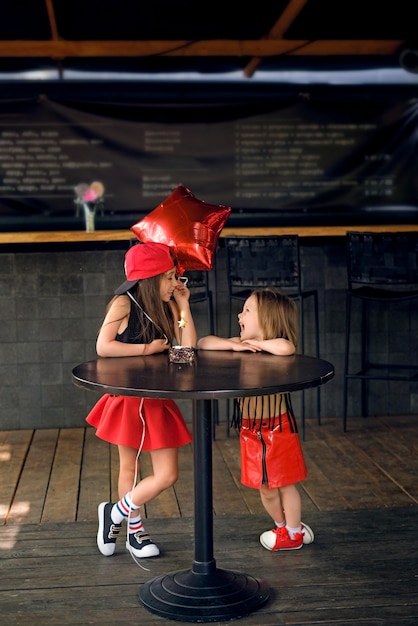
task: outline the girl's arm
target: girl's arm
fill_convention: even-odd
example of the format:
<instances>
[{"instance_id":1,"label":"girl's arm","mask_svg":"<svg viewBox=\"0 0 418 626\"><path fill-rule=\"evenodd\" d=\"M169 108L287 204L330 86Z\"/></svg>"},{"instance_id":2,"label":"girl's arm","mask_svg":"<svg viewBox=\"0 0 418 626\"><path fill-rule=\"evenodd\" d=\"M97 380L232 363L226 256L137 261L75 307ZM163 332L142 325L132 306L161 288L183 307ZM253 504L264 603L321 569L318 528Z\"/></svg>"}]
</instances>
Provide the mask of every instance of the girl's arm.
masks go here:
<instances>
[{"instance_id":1,"label":"girl's arm","mask_svg":"<svg viewBox=\"0 0 418 626\"><path fill-rule=\"evenodd\" d=\"M148 344L136 344L124 343L116 340L116 335L122 332L126 328L130 312L130 301L128 296L123 295L115 298L112 302L100 329L96 343L96 350L99 357L107 357L142 356L162 352L168 349L168 344L165 344L165 339L157 339Z\"/></svg>"},{"instance_id":2,"label":"girl's arm","mask_svg":"<svg viewBox=\"0 0 418 626\"><path fill-rule=\"evenodd\" d=\"M262 340L247 340L242 342L259 350L270 353L274 355L283 356L293 355L295 353L296 349L295 345L290 341L286 339L282 338L274 338L276 339Z\"/></svg>"},{"instance_id":3,"label":"girl's arm","mask_svg":"<svg viewBox=\"0 0 418 626\"><path fill-rule=\"evenodd\" d=\"M254 347L241 341L239 337L227 338L223 338L213 335L209 335L201 338L198 342L197 347L203 350L221 350L244 351L250 351L254 352L258 349Z\"/></svg>"},{"instance_id":4,"label":"girl's arm","mask_svg":"<svg viewBox=\"0 0 418 626\"><path fill-rule=\"evenodd\" d=\"M262 351L277 355L291 355L295 353L295 347L293 343L285 339L279 338L268 340L251 340L241 341L239 337L230 338L230 339L218 337L213 335L209 335L198 340L198 348L205 350L221 350L248 351L257 352Z\"/></svg>"},{"instance_id":5,"label":"girl's arm","mask_svg":"<svg viewBox=\"0 0 418 626\"><path fill-rule=\"evenodd\" d=\"M175 336L178 344L189 347L196 347L197 339L197 333L194 322L189 303L190 293L189 289L181 283L175 289L173 295L175 301L170 301L173 313L175 329ZM179 324L182 314L185 324L181 333ZM180 333L181 335L181 343L180 340Z\"/></svg>"}]
</instances>

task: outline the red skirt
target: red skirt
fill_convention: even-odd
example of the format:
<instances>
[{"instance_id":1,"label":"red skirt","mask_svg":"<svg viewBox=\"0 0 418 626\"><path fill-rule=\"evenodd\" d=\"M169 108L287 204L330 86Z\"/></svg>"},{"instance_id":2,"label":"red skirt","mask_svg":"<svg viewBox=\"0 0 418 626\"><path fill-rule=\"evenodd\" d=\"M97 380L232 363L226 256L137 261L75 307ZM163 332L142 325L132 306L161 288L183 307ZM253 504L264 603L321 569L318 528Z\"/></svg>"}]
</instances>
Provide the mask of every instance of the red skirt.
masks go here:
<instances>
[{"instance_id":1,"label":"red skirt","mask_svg":"<svg viewBox=\"0 0 418 626\"><path fill-rule=\"evenodd\" d=\"M273 430L259 423L259 427L252 429L242 426L240 432L241 477L241 481L245 486L258 489L265 483L270 488L276 488L298 483L307 477L307 471L298 434L291 430L287 414L281 414L281 425L276 426Z\"/></svg>"},{"instance_id":2,"label":"red skirt","mask_svg":"<svg viewBox=\"0 0 418 626\"><path fill-rule=\"evenodd\" d=\"M141 450L153 450L163 448L173 448L182 446L191 442L192 438L179 408L173 400L167 399L143 399L136 397L114 396L106 394L95 405L86 418L87 423L96 428L96 435L109 443L131 447L137 450L140 449L143 432L143 423L145 423L144 441Z\"/></svg>"}]
</instances>

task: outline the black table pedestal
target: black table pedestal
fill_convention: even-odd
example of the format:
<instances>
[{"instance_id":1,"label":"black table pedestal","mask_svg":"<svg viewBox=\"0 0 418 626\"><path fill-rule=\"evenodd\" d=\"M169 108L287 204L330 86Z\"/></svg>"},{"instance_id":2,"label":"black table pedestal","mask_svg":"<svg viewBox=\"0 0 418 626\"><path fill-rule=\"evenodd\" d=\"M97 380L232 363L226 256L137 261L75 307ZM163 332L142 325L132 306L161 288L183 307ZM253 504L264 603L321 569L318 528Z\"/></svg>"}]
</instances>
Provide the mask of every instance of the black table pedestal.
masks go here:
<instances>
[{"instance_id":1,"label":"black table pedestal","mask_svg":"<svg viewBox=\"0 0 418 626\"><path fill-rule=\"evenodd\" d=\"M193 414L194 478L195 517L194 515L195 557L191 569L175 572L157 577L144 584L139 595L141 602L151 612L174 620L196 622L211 622L236 619L244 616L260 607L269 598L270 590L265 582L248 575L217 568L213 554L212 467L212 435L211 402L207 400L197 400Z\"/></svg>"},{"instance_id":2,"label":"black table pedestal","mask_svg":"<svg viewBox=\"0 0 418 626\"><path fill-rule=\"evenodd\" d=\"M145 583L140 592L140 598L143 604L150 612L175 620L190 622L211 622L226 621L240 618L257 609L266 602L270 594L270 590L265 582L247 575L217 568L211 574L205 575L194 573L193 568L157 577Z\"/></svg>"}]
</instances>

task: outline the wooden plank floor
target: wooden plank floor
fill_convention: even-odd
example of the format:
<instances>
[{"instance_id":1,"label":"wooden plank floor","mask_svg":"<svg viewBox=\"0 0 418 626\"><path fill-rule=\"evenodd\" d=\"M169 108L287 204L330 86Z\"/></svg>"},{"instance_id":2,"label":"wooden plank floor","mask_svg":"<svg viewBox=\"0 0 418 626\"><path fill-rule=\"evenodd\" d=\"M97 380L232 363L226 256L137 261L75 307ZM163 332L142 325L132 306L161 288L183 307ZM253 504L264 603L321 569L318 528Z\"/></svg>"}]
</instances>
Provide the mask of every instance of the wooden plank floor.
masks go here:
<instances>
[{"instance_id":1,"label":"wooden plank floor","mask_svg":"<svg viewBox=\"0 0 418 626\"><path fill-rule=\"evenodd\" d=\"M117 499L118 456L116 448L98 439L93 428L0 431L0 524L95 521L99 502ZM308 523L309 512L351 509L380 508L418 504L418 418L408 417L350 418L348 433L342 433L340 420L326 420L318 427L313 419L308 422L306 440L302 443L310 476L301 485L304 515ZM224 423L216 428L216 439L213 444L214 515L237 515L258 514L263 512L257 491L241 486L238 439L234 431L227 437ZM152 518L193 517L193 451L192 444L180 449L180 477L176 485L146 506L145 517ZM149 454L143 453L141 458L142 470L146 475L150 470Z\"/></svg>"},{"instance_id":2,"label":"wooden plank floor","mask_svg":"<svg viewBox=\"0 0 418 626\"><path fill-rule=\"evenodd\" d=\"M260 546L257 536L271 524L260 504L257 492L241 486L239 479L238 439L234 432L227 438L224 424L219 425L213 447L213 471L215 556L218 567L243 572L266 580L272 592L268 602L257 611L238 620L242 626L385 624L417 625L418 621L418 453L418 420L414 417L350 418L348 432L343 434L340 420L327 419L319 426L309 419L303 447L310 475L301 486L304 520L315 529L315 543L298 551L271 554ZM118 462L116 450L95 437L93 428L22 431L0 431L0 516L2 525L0 547L0 624L81 624L153 624L184 623L151 614L138 600L139 587L152 577L190 567L193 559L193 478L192 445L181 449L179 482L146 507L147 528L161 549L161 557L142 561L143 569L132 560L120 538L114 558L100 556L95 543L98 502L116 498ZM147 473L150 458L142 454L142 470Z\"/></svg>"}]
</instances>

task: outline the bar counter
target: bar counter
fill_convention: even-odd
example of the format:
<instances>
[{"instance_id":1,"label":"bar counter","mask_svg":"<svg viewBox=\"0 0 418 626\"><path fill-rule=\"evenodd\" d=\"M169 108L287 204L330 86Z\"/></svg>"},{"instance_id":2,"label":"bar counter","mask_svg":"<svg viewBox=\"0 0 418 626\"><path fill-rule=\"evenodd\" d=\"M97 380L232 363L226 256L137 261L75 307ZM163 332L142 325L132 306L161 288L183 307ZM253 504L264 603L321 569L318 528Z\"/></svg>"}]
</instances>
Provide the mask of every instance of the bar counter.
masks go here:
<instances>
[{"instance_id":1,"label":"bar counter","mask_svg":"<svg viewBox=\"0 0 418 626\"><path fill-rule=\"evenodd\" d=\"M334 226L304 226L270 227L224 227L219 237L232 236L269 236L276 235L297 234L301 237L344 237L347 230L375 232L396 232L414 231L418 230L418 224L401 224L363 225L350 224ZM57 243L99 241L123 241L136 237L130 229L125 230L99 230L88 232L80 230L72 231L7 232L0 234L0 244L51 243Z\"/></svg>"}]
</instances>

